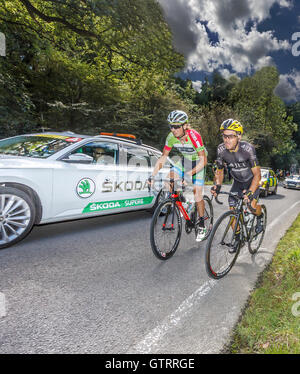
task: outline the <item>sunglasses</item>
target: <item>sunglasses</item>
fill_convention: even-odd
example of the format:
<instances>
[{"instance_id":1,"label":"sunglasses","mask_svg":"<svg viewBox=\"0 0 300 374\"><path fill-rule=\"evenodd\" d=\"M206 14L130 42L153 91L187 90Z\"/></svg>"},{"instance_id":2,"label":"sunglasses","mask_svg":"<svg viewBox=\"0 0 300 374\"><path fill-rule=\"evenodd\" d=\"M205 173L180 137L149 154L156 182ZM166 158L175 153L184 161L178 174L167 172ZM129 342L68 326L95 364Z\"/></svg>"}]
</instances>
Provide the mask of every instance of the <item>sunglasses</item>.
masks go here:
<instances>
[{"instance_id":1,"label":"sunglasses","mask_svg":"<svg viewBox=\"0 0 300 374\"><path fill-rule=\"evenodd\" d=\"M225 134L222 135L223 139L230 139L231 140L237 137L237 135L223 135Z\"/></svg>"},{"instance_id":2,"label":"sunglasses","mask_svg":"<svg viewBox=\"0 0 300 374\"><path fill-rule=\"evenodd\" d=\"M169 125L169 128L172 129L178 129L182 127L184 125Z\"/></svg>"}]
</instances>

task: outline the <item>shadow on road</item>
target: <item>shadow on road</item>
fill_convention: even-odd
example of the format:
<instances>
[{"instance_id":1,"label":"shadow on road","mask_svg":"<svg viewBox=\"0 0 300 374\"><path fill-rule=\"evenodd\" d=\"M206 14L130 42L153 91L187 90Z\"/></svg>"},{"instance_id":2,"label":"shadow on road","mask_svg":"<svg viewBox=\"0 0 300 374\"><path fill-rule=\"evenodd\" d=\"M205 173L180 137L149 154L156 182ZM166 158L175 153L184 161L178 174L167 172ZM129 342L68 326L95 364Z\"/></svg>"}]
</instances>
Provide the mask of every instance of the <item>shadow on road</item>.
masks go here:
<instances>
[{"instance_id":1,"label":"shadow on road","mask_svg":"<svg viewBox=\"0 0 300 374\"><path fill-rule=\"evenodd\" d=\"M149 221L149 231L150 229L150 224L151 214L146 211L137 211L133 212L129 212L111 215L107 216L93 217L69 221L55 223L51 223L34 227L31 233L22 241L15 246L18 246L23 244L51 238L54 239L63 236L67 236L71 234L77 235L79 234L87 237L96 231L99 231L99 236L103 234L105 230L109 229L113 231L115 230L115 236L118 236L118 226L122 226L127 225L130 221L133 232L135 231L135 222L137 225L139 221L144 220Z\"/></svg>"},{"instance_id":2,"label":"shadow on road","mask_svg":"<svg viewBox=\"0 0 300 374\"><path fill-rule=\"evenodd\" d=\"M260 197L260 200L280 200L284 198L286 198L286 196L285 195L277 194L275 195L270 195L267 197Z\"/></svg>"}]
</instances>

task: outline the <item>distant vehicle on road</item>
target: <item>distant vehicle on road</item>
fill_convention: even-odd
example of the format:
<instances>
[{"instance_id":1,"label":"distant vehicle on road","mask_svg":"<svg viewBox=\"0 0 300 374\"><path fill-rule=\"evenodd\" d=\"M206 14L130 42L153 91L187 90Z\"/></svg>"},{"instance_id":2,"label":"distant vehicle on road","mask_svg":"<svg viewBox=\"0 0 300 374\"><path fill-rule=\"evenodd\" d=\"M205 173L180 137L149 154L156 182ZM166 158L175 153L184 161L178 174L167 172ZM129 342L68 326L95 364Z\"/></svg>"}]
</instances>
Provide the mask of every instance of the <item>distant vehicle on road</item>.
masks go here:
<instances>
[{"instance_id":1,"label":"distant vehicle on road","mask_svg":"<svg viewBox=\"0 0 300 374\"><path fill-rule=\"evenodd\" d=\"M300 189L300 175L292 175L290 176L285 178L285 179L283 183L283 187L286 188Z\"/></svg>"},{"instance_id":2,"label":"distant vehicle on road","mask_svg":"<svg viewBox=\"0 0 300 374\"><path fill-rule=\"evenodd\" d=\"M147 181L157 160L162 155L158 149L143 144L130 135L119 134L110 134L95 136L81 135L70 132L47 132L35 134L28 134L0 140L0 249L11 246L25 237L35 224L41 224L125 212L142 209L154 209L164 194L159 187L154 191L149 192ZM167 163L160 173L161 178L165 178L169 170L170 162Z\"/></svg>"},{"instance_id":3,"label":"distant vehicle on road","mask_svg":"<svg viewBox=\"0 0 300 374\"><path fill-rule=\"evenodd\" d=\"M260 194L266 197L270 194L275 194L277 193L278 181L274 171L270 168L265 167L261 167L261 177Z\"/></svg>"}]
</instances>

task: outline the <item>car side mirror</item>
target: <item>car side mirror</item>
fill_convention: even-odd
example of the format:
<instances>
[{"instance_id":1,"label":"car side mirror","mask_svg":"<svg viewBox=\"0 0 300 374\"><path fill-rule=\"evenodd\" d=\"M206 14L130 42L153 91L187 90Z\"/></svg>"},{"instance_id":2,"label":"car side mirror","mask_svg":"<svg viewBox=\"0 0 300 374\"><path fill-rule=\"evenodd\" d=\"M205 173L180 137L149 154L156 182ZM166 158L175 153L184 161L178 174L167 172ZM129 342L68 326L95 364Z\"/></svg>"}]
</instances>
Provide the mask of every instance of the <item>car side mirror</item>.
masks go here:
<instances>
[{"instance_id":1,"label":"car side mirror","mask_svg":"<svg viewBox=\"0 0 300 374\"><path fill-rule=\"evenodd\" d=\"M75 153L77 154L72 154L61 160L68 163L76 163L87 164L91 164L93 161L93 157L90 156L86 154L82 153Z\"/></svg>"}]
</instances>

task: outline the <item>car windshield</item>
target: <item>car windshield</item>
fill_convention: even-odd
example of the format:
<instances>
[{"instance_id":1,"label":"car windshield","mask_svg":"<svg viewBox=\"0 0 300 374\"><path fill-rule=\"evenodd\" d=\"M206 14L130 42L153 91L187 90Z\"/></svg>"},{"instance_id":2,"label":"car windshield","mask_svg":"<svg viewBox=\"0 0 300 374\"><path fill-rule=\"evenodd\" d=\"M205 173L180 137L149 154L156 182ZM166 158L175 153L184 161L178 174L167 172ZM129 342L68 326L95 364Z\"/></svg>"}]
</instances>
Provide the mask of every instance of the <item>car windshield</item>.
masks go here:
<instances>
[{"instance_id":1,"label":"car windshield","mask_svg":"<svg viewBox=\"0 0 300 374\"><path fill-rule=\"evenodd\" d=\"M8 155L29 157L36 158L46 158L80 140L82 139L80 138L66 136L45 134L36 134L38 135L26 136L17 136L12 138L4 139L0 141L0 154L4 154Z\"/></svg>"},{"instance_id":2,"label":"car windshield","mask_svg":"<svg viewBox=\"0 0 300 374\"><path fill-rule=\"evenodd\" d=\"M269 176L268 171L266 170L261 170L261 176L262 178L266 178L266 180Z\"/></svg>"},{"instance_id":3,"label":"car windshield","mask_svg":"<svg viewBox=\"0 0 300 374\"><path fill-rule=\"evenodd\" d=\"M295 180L300 181L300 176L298 175L293 175L287 178Z\"/></svg>"}]
</instances>

